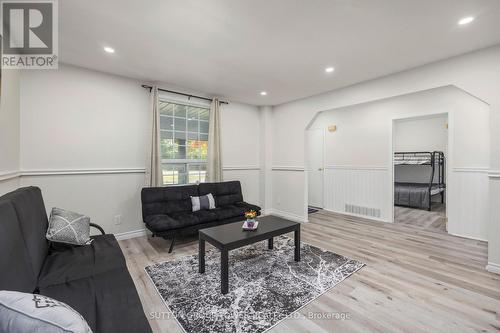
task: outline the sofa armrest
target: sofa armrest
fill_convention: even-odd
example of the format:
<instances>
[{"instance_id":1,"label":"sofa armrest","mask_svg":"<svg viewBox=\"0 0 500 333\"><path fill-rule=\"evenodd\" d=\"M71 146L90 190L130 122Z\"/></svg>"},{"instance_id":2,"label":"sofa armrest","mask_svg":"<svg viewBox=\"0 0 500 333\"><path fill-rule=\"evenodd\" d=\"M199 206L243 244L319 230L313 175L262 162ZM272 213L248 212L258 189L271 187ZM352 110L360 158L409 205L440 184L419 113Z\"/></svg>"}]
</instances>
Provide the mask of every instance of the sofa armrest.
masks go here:
<instances>
[{"instance_id":1,"label":"sofa armrest","mask_svg":"<svg viewBox=\"0 0 500 333\"><path fill-rule=\"evenodd\" d=\"M90 223L90 226L95 228L99 230L103 236L104 234L105 236L105 233L104 229L100 226L98 224Z\"/></svg>"},{"instance_id":2,"label":"sofa armrest","mask_svg":"<svg viewBox=\"0 0 500 333\"><path fill-rule=\"evenodd\" d=\"M260 216L261 207L260 207L256 205L250 204L246 202L238 202L234 204L238 207L242 207L247 210L255 210Z\"/></svg>"}]
</instances>

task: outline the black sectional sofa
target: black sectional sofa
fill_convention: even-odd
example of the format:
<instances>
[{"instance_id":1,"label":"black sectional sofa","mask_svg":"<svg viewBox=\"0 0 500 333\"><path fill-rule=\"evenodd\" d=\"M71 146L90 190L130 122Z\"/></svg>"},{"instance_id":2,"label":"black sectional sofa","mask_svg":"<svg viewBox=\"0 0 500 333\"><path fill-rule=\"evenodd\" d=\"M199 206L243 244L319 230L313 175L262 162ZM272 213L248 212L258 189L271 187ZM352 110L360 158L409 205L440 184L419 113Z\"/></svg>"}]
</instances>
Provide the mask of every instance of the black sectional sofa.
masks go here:
<instances>
[{"instance_id":1,"label":"black sectional sofa","mask_svg":"<svg viewBox=\"0 0 500 333\"><path fill-rule=\"evenodd\" d=\"M200 229L222 224L244 220L244 212L253 209L260 215L261 207L244 202L242 194L240 181L230 181L217 183L203 183L194 185L143 188L141 193L143 221L154 236L158 236L171 239L170 252L172 251L176 235L193 233ZM202 196L211 193L216 201L216 208L211 210L203 210L192 212L191 196Z\"/></svg>"},{"instance_id":2,"label":"black sectional sofa","mask_svg":"<svg viewBox=\"0 0 500 333\"><path fill-rule=\"evenodd\" d=\"M19 189L0 197L0 290L8 290L45 295L68 304L84 317L94 333L151 332L134 284L126 266L123 254L114 236L110 234L94 236L91 245L79 246L51 246L45 237L48 226L48 221L41 191L37 186Z\"/></svg>"}]
</instances>

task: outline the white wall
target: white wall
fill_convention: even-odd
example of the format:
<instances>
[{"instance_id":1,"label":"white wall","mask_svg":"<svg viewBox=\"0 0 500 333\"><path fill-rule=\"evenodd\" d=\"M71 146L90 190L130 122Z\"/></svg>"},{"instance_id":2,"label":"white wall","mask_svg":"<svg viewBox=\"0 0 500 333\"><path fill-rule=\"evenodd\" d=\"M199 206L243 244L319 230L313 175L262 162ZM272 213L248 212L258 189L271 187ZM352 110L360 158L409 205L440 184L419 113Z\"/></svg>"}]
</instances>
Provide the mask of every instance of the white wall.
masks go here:
<instances>
[{"instance_id":1,"label":"white wall","mask_svg":"<svg viewBox=\"0 0 500 333\"><path fill-rule=\"evenodd\" d=\"M448 130L447 128L448 118L447 114L441 114L425 117L414 117L396 121L394 125L394 148L396 152L405 152L412 151L416 152L421 151L447 151L448 137ZM440 110L434 110L438 112Z\"/></svg>"},{"instance_id":2,"label":"white wall","mask_svg":"<svg viewBox=\"0 0 500 333\"><path fill-rule=\"evenodd\" d=\"M273 135L272 130L272 107L268 106L259 107L260 117L259 127L260 129L260 191L260 202L265 214L270 214L272 211L272 163L271 165L272 157L272 148L271 144Z\"/></svg>"},{"instance_id":3,"label":"white wall","mask_svg":"<svg viewBox=\"0 0 500 333\"><path fill-rule=\"evenodd\" d=\"M91 216L92 221L103 226L107 232L119 233L143 228L140 211L140 191L145 179L144 170L146 161L147 129L149 125L148 105L148 91L140 87L141 82L61 64L58 70L34 71L23 71L21 79L21 156L22 186L36 185L42 189L47 210L56 207L77 211ZM115 215L122 215L122 225L114 225L113 219Z\"/></svg>"},{"instance_id":4,"label":"white wall","mask_svg":"<svg viewBox=\"0 0 500 333\"><path fill-rule=\"evenodd\" d=\"M489 181L490 189L490 203L500 202L500 198L494 195L500 192L500 177L493 177L500 174L500 165L500 144L500 132L496 130L500 125L500 96L498 89L500 82L500 45L487 49L460 56L381 78L365 82L334 91L276 106L273 111L273 125L274 131L272 140L273 150L272 164L278 166L292 167L295 171L273 171L273 208L306 218L304 207L305 203L304 154L304 130L317 112L352 105L444 86L453 85L481 99L490 105L491 113L490 131L491 155L491 168ZM489 227L489 235L500 235L500 205L491 205L491 217ZM489 261L500 265L500 239L489 237ZM291 188L288 184L295 184Z\"/></svg>"},{"instance_id":5,"label":"white wall","mask_svg":"<svg viewBox=\"0 0 500 333\"><path fill-rule=\"evenodd\" d=\"M260 114L257 107L238 103L231 103L228 105L224 105L221 114L221 132L222 138L221 142L222 148L223 170L224 180L241 180L244 199L249 202L264 206L263 201L260 196L261 189L260 168L260 141L261 129L259 125L260 119Z\"/></svg>"},{"instance_id":6,"label":"white wall","mask_svg":"<svg viewBox=\"0 0 500 333\"><path fill-rule=\"evenodd\" d=\"M107 232L121 233L142 229L140 191L144 184L150 121L149 108L149 94L139 81L62 64L57 71L25 71L21 78L21 157L21 186L36 185L42 188L47 209L56 206L88 214L94 222L101 224ZM233 103L223 108L222 117L224 178L229 179L240 179L243 185L245 200L259 204L259 136L257 124L259 120L259 113L256 107ZM116 226L112 219L117 215L122 215L122 223Z\"/></svg>"},{"instance_id":7,"label":"white wall","mask_svg":"<svg viewBox=\"0 0 500 333\"><path fill-rule=\"evenodd\" d=\"M19 80L20 74L18 70L3 70L1 80L0 105L0 195L10 191L18 187L19 183L18 173L19 167L19 127Z\"/></svg>"},{"instance_id":8,"label":"white wall","mask_svg":"<svg viewBox=\"0 0 500 333\"><path fill-rule=\"evenodd\" d=\"M149 125L148 112L148 91L140 87L140 82L106 74L63 65L59 70L41 71L24 71L21 80L21 167L23 171L37 170L125 168L144 168L146 159L147 129Z\"/></svg>"},{"instance_id":9,"label":"white wall","mask_svg":"<svg viewBox=\"0 0 500 333\"><path fill-rule=\"evenodd\" d=\"M423 147L412 143L404 134L394 135L393 130L393 123L400 124L397 120L446 113L450 115L450 140L453 144L448 155L449 187L449 229L450 233L472 238L487 239L488 211L488 201L475 202L476 192L488 193L487 175L484 171L489 169L489 106L455 87L445 87L422 92L321 112L311 127L324 128L333 123L338 127L336 132L326 132L325 143L325 208L342 213L347 213L345 205L348 204L380 210L380 215L375 217L392 223L393 202L392 191L392 155L393 137L402 139L404 145L399 148L419 149ZM419 120L427 125L432 124L441 135L431 134L439 141L432 148L441 149L446 148L447 132L445 128L446 118L441 118ZM404 121L404 129L418 130L418 125ZM472 184L465 180L476 176L478 184ZM464 209L464 214L455 214L459 209Z\"/></svg>"}]
</instances>

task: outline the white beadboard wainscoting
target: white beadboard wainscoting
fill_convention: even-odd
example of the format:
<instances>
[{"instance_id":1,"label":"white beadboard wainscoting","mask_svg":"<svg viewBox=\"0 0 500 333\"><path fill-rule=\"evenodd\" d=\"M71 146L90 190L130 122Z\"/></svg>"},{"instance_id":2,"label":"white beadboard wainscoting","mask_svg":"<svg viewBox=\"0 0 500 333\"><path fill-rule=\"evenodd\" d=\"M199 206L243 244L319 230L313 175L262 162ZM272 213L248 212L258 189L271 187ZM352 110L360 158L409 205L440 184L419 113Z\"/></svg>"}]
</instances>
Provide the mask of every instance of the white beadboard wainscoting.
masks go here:
<instances>
[{"instance_id":1,"label":"white beadboard wainscoting","mask_svg":"<svg viewBox=\"0 0 500 333\"><path fill-rule=\"evenodd\" d=\"M390 180L391 175L389 168L378 166L341 166L334 165L325 167L324 180L324 199L325 209L339 213L364 217L387 222L392 220L392 190ZM488 237L489 211L489 177L491 173L488 168L480 167L457 167L451 169L448 176L447 191L448 232L453 235L487 241ZM374 210L380 209L380 217L362 214L357 214L346 210L346 205L352 205Z\"/></svg>"},{"instance_id":2,"label":"white beadboard wainscoting","mask_svg":"<svg viewBox=\"0 0 500 333\"><path fill-rule=\"evenodd\" d=\"M488 237L489 213L489 181L488 177L489 169L484 167L453 167L448 177L447 185L448 205L447 209L448 219L448 232L454 235L469 238L487 241Z\"/></svg>"},{"instance_id":3,"label":"white beadboard wainscoting","mask_svg":"<svg viewBox=\"0 0 500 333\"><path fill-rule=\"evenodd\" d=\"M377 166L349 166L331 165L324 168L324 209L339 213L364 217L387 222L392 220L392 198L389 179L390 175L390 171L387 167ZM356 213L356 210L349 210L347 205L361 207L370 212L368 215Z\"/></svg>"}]
</instances>

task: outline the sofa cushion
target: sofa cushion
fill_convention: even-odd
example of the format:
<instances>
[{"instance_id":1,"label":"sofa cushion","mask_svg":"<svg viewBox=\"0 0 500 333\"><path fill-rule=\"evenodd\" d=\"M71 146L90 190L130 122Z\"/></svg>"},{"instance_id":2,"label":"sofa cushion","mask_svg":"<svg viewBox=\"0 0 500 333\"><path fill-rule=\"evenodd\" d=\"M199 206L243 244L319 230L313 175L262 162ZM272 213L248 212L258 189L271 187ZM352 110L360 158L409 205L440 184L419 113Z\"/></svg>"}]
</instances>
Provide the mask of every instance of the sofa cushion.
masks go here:
<instances>
[{"instance_id":1,"label":"sofa cushion","mask_svg":"<svg viewBox=\"0 0 500 333\"><path fill-rule=\"evenodd\" d=\"M31 293L35 290L37 282L37 276L33 273L33 269L30 263L28 254L14 207L9 201L0 201L0 290L11 290Z\"/></svg>"},{"instance_id":2,"label":"sofa cushion","mask_svg":"<svg viewBox=\"0 0 500 333\"><path fill-rule=\"evenodd\" d=\"M0 200L9 200L14 206L26 246L30 264L33 268L33 272L37 277L48 253L48 242L45 237L48 225L48 221L41 192L38 187L27 187L20 188L1 197Z\"/></svg>"},{"instance_id":3,"label":"sofa cushion","mask_svg":"<svg viewBox=\"0 0 500 333\"><path fill-rule=\"evenodd\" d=\"M94 275L121 267L127 267L121 250L113 234L91 236L92 242L90 245L78 246L68 246L63 249L56 251L52 251L47 257L40 273L38 285L42 287L63 283L69 281L90 277Z\"/></svg>"},{"instance_id":4,"label":"sofa cushion","mask_svg":"<svg viewBox=\"0 0 500 333\"><path fill-rule=\"evenodd\" d=\"M243 198L241 189L241 185L239 181L227 181L229 182L211 183L201 183L199 186L199 191L200 195L205 195L209 193L212 193L215 199L217 207L222 206L230 205L238 202L242 202Z\"/></svg>"},{"instance_id":5,"label":"sofa cushion","mask_svg":"<svg viewBox=\"0 0 500 333\"><path fill-rule=\"evenodd\" d=\"M184 227L194 225L200 223L199 219L192 213L194 212L177 212L179 213L174 213L170 214L171 217L178 222L178 227Z\"/></svg>"},{"instance_id":6,"label":"sofa cushion","mask_svg":"<svg viewBox=\"0 0 500 333\"><path fill-rule=\"evenodd\" d=\"M177 218L167 215L156 215L148 216L145 221L146 225L151 231L156 232L163 232L180 228L193 225L198 223L198 219L190 213L173 213Z\"/></svg>"},{"instance_id":7,"label":"sofa cushion","mask_svg":"<svg viewBox=\"0 0 500 333\"><path fill-rule=\"evenodd\" d=\"M185 213L187 212L177 213L172 213L170 217L170 215L158 215L148 216L145 222L147 226L151 231L158 232L163 232L171 230L178 229L198 224L205 223L218 220L217 214L212 211L206 211L200 210L200 211Z\"/></svg>"},{"instance_id":8,"label":"sofa cushion","mask_svg":"<svg viewBox=\"0 0 500 333\"><path fill-rule=\"evenodd\" d=\"M175 186L161 187L143 188L141 193L143 220L145 221L147 216L156 215L167 215L172 213L193 211L192 210L191 196L198 196L198 185L190 185L186 186Z\"/></svg>"},{"instance_id":9,"label":"sofa cushion","mask_svg":"<svg viewBox=\"0 0 500 333\"><path fill-rule=\"evenodd\" d=\"M145 220L145 223L149 230L150 230L154 232L160 232L167 231L173 229L175 229L179 227L179 222L176 220L167 215L150 215L152 216L147 216Z\"/></svg>"},{"instance_id":10,"label":"sofa cushion","mask_svg":"<svg viewBox=\"0 0 500 333\"><path fill-rule=\"evenodd\" d=\"M45 296L41 295L11 291L0 291L0 332L19 333L33 332L42 333L93 333L82 316L66 304Z\"/></svg>"},{"instance_id":11,"label":"sofa cushion","mask_svg":"<svg viewBox=\"0 0 500 333\"><path fill-rule=\"evenodd\" d=\"M215 201L214 197L213 197L212 193L209 193L209 194L201 196L193 197L191 197L192 207L192 211L195 212L201 210L207 210L216 208Z\"/></svg>"},{"instance_id":12,"label":"sofa cushion","mask_svg":"<svg viewBox=\"0 0 500 333\"><path fill-rule=\"evenodd\" d=\"M91 277L82 279L68 281L60 284L44 287L40 287L40 294L50 297L67 304L80 313L88 323L94 333L118 332L123 333L152 332L147 320L135 287L126 267L120 267L101 273L96 274Z\"/></svg>"},{"instance_id":13,"label":"sofa cushion","mask_svg":"<svg viewBox=\"0 0 500 333\"><path fill-rule=\"evenodd\" d=\"M217 216L218 220L222 220L234 217L241 216L241 219L244 220L244 214L245 210L243 207L239 207L232 205L226 205L226 206L215 208L217 209L212 210Z\"/></svg>"},{"instance_id":14,"label":"sofa cushion","mask_svg":"<svg viewBox=\"0 0 500 333\"><path fill-rule=\"evenodd\" d=\"M199 223L205 223L213 221L216 221L218 218L217 214L213 210L201 210L196 212L190 213L193 215L197 218Z\"/></svg>"},{"instance_id":15,"label":"sofa cushion","mask_svg":"<svg viewBox=\"0 0 500 333\"><path fill-rule=\"evenodd\" d=\"M74 212L54 207L51 212L48 229L46 234L46 238L51 241L75 245L85 245L91 243L90 234L90 217Z\"/></svg>"}]
</instances>

